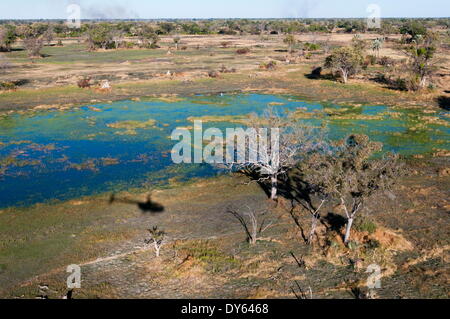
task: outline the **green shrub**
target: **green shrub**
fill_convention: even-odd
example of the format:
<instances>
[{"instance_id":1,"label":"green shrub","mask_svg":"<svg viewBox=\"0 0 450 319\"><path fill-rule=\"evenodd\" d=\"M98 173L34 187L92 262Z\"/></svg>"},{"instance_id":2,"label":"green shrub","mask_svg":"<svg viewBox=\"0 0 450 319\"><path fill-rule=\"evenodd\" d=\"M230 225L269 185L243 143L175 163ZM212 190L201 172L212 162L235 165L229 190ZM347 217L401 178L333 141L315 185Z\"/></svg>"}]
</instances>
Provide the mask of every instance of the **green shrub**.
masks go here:
<instances>
[{"instance_id":1,"label":"green shrub","mask_svg":"<svg viewBox=\"0 0 450 319\"><path fill-rule=\"evenodd\" d=\"M260 68L262 69L269 70L274 70L276 68L277 64L277 62L275 61L271 61L269 62L264 62L260 64Z\"/></svg>"},{"instance_id":2,"label":"green shrub","mask_svg":"<svg viewBox=\"0 0 450 319\"><path fill-rule=\"evenodd\" d=\"M365 243L365 247L369 249L375 249L380 247L381 245L379 241L374 239L371 239Z\"/></svg>"},{"instance_id":3,"label":"green shrub","mask_svg":"<svg viewBox=\"0 0 450 319\"><path fill-rule=\"evenodd\" d=\"M366 60L368 61L369 65L375 65L377 63L377 59L376 56L372 55L368 55L367 57L366 55Z\"/></svg>"},{"instance_id":4,"label":"green shrub","mask_svg":"<svg viewBox=\"0 0 450 319\"><path fill-rule=\"evenodd\" d=\"M0 82L0 90L12 90L16 89L16 84L13 82L5 81L7 82Z\"/></svg>"},{"instance_id":5,"label":"green shrub","mask_svg":"<svg viewBox=\"0 0 450 319\"><path fill-rule=\"evenodd\" d=\"M320 49L322 47L318 44L314 43L308 43L308 42L304 44L305 49L309 51L316 51Z\"/></svg>"},{"instance_id":6,"label":"green shrub","mask_svg":"<svg viewBox=\"0 0 450 319\"><path fill-rule=\"evenodd\" d=\"M248 48L243 48L239 49L235 52L240 55L244 55L250 53L250 49Z\"/></svg>"},{"instance_id":7,"label":"green shrub","mask_svg":"<svg viewBox=\"0 0 450 319\"><path fill-rule=\"evenodd\" d=\"M224 272L233 268L237 265L238 261L232 256L229 256L220 251L211 243L207 241L196 241L198 242L193 242L188 245L184 245L180 248L187 253L187 255L203 263L208 270L214 273Z\"/></svg>"},{"instance_id":8,"label":"green shrub","mask_svg":"<svg viewBox=\"0 0 450 319\"><path fill-rule=\"evenodd\" d=\"M384 56L380 58L378 62L380 65L388 67L390 66L394 66L396 61L391 58Z\"/></svg>"},{"instance_id":9,"label":"green shrub","mask_svg":"<svg viewBox=\"0 0 450 319\"><path fill-rule=\"evenodd\" d=\"M354 226L357 231L362 232L369 232L367 233L372 234L376 231L377 227L377 226L373 220L367 217L363 217L361 218L356 220Z\"/></svg>"}]
</instances>

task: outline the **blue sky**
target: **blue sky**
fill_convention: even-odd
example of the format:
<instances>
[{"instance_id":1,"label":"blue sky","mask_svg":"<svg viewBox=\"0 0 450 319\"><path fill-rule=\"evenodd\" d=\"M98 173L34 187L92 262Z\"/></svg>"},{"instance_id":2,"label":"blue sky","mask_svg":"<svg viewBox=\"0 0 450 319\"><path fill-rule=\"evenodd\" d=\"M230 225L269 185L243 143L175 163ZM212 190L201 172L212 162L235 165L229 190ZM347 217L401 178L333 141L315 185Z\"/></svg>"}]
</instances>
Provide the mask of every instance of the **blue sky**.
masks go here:
<instances>
[{"instance_id":1,"label":"blue sky","mask_svg":"<svg viewBox=\"0 0 450 319\"><path fill-rule=\"evenodd\" d=\"M82 18L230 18L298 18L307 17L311 18L324 17L367 17L366 9L369 4L378 4L381 9L381 17L450 17L450 0L324 0L11 0L0 0L0 19L54 19L67 18L66 8L69 3L76 3L80 5Z\"/></svg>"}]
</instances>

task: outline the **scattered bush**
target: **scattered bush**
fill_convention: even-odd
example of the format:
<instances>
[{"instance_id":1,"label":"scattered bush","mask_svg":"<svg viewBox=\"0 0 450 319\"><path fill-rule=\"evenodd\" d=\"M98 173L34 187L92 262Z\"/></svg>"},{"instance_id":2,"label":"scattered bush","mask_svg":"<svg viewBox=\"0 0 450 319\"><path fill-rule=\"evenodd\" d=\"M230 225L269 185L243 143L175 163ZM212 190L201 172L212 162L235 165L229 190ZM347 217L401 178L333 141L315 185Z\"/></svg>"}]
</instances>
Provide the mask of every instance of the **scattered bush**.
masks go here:
<instances>
[{"instance_id":1,"label":"scattered bush","mask_svg":"<svg viewBox=\"0 0 450 319\"><path fill-rule=\"evenodd\" d=\"M272 70L276 69L277 65L277 62L275 61L271 61L269 62L264 62L260 64L260 68L263 69L268 70Z\"/></svg>"},{"instance_id":2,"label":"scattered bush","mask_svg":"<svg viewBox=\"0 0 450 319\"><path fill-rule=\"evenodd\" d=\"M208 72L208 76L211 78L216 78L220 77L220 76L219 72L215 71L216 70L212 70Z\"/></svg>"},{"instance_id":3,"label":"scattered bush","mask_svg":"<svg viewBox=\"0 0 450 319\"><path fill-rule=\"evenodd\" d=\"M378 240L374 239L370 239L363 245L368 249L375 249L380 247L381 245L381 244Z\"/></svg>"},{"instance_id":4,"label":"scattered bush","mask_svg":"<svg viewBox=\"0 0 450 319\"><path fill-rule=\"evenodd\" d=\"M308 43L308 42L304 44L304 46L305 50L310 51L316 51L321 49L321 48L320 44L312 43Z\"/></svg>"},{"instance_id":5,"label":"scattered bush","mask_svg":"<svg viewBox=\"0 0 450 319\"><path fill-rule=\"evenodd\" d=\"M377 59L376 56L372 55L367 55L365 60L368 62L368 65L375 65L377 63Z\"/></svg>"},{"instance_id":6,"label":"scattered bush","mask_svg":"<svg viewBox=\"0 0 450 319\"><path fill-rule=\"evenodd\" d=\"M294 46L297 44L297 40L296 40L294 35L290 34L284 38L283 42L288 45L289 51L290 52L292 53L294 49Z\"/></svg>"},{"instance_id":7,"label":"scattered bush","mask_svg":"<svg viewBox=\"0 0 450 319\"><path fill-rule=\"evenodd\" d=\"M379 64L386 67L391 67L395 65L395 60L386 56L382 56L378 61Z\"/></svg>"},{"instance_id":8,"label":"scattered bush","mask_svg":"<svg viewBox=\"0 0 450 319\"><path fill-rule=\"evenodd\" d=\"M354 226L357 231L362 232L366 232L370 234L372 234L377 230L377 226L373 220L367 216L362 216L361 218L356 220Z\"/></svg>"},{"instance_id":9,"label":"scattered bush","mask_svg":"<svg viewBox=\"0 0 450 319\"><path fill-rule=\"evenodd\" d=\"M15 83L10 81L5 81L7 82L0 82L0 90L14 90L16 89L16 85Z\"/></svg>"},{"instance_id":10,"label":"scattered bush","mask_svg":"<svg viewBox=\"0 0 450 319\"><path fill-rule=\"evenodd\" d=\"M245 55L249 53L250 53L250 49L248 48L241 48L237 50L236 53L240 55Z\"/></svg>"},{"instance_id":11,"label":"scattered bush","mask_svg":"<svg viewBox=\"0 0 450 319\"><path fill-rule=\"evenodd\" d=\"M236 35L237 33L236 31L225 28L223 29L221 29L218 33L218 34L225 35Z\"/></svg>"},{"instance_id":12,"label":"scattered bush","mask_svg":"<svg viewBox=\"0 0 450 319\"><path fill-rule=\"evenodd\" d=\"M131 49L135 48L136 44L134 42L128 41L120 41L117 46L119 47L117 48L126 49Z\"/></svg>"},{"instance_id":13,"label":"scattered bush","mask_svg":"<svg viewBox=\"0 0 450 319\"><path fill-rule=\"evenodd\" d=\"M367 42L362 39L360 35L355 35L352 40L352 47L356 50L362 52L364 52L367 47Z\"/></svg>"},{"instance_id":14,"label":"scattered bush","mask_svg":"<svg viewBox=\"0 0 450 319\"><path fill-rule=\"evenodd\" d=\"M236 73L236 69L235 68L231 68L229 69L224 66L226 65L222 65L220 69L219 70L220 73Z\"/></svg>"},{"instance_id":15,"label":"scattered bush","mask_svg":"<svg viewBox=\"0 0 450 319\"><path fill-rule=\"evenodd\" d=\"M86 77L82 79L80 79L77 83L78 87L81 88L90 88L92 85L90 81L91 81L91 77Z\"/></svg>"},{"instance_id":16,"label":"scattered bush","mask_svg":"<svg viewBox=\"0 0 450 319\"><path fill-rule=\"evenodd\" d=\"M212 243L208 241L196 241L185 244L180 247L177 247L180 251L181 254L185 254L186 256L185 260L192 259L199 262L205 266L207 270L213 273L218 273L232 269L239 265L239 261L232 256L226 255L221 251Z\"/></svg>"}]
</instances>

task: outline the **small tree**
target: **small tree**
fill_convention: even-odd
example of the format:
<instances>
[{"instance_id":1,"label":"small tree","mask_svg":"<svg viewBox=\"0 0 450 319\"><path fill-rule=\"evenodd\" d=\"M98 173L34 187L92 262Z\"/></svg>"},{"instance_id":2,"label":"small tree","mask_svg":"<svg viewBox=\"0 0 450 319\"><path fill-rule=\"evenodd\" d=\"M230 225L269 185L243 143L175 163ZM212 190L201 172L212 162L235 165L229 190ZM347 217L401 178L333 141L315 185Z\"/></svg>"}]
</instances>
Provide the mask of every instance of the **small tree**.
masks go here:
<instances>
[{"instance_id":1,"label":"small tree","mask_svg":"<svg viewBox=\"0 0 450 319\"><path fill-rule=\"evenodd\" d=\"M361 51L355 49L350 47L342 47L335 50L327 57L325 63L325 67L330 69L334 72L338 72L341 76L344 83L348 82L349 77L358 73L362 66L364 61Z\"/></svg>"},{"instance_id":2,"label":"small tree","mask_svg":"<svg viewBox=\"0 0 450 319\"><path fill-rule=\"evenodd\" d=\"M400 28L400 33L409 36L408 42L416 41L420 36L424 37L427 33L427 29L423 24L422 22L416 21L410 21L406 23Z\"/></svg>"},{"instance_id":3,"label":"small tree","mask_svg":"<svg viewBox=\"0 0 450 319\"><path fill-rule=\"evenodd\" d=\"M86 33L86 41L88 45L88 50L92 51L100 48L103 49L107 49L115 46L114 39L114 33L112 28L109 24L105 23L94 25L89 28Z\"/></svg>"},{"instance_id":4,"label":"small tree","mask_svg":"<svg viewBox=\"0 0 450 319\"><path fill-rule=\"evenodd\" d=\"M22 36L25 49L29 52L28 53L29 57L32 58L41 57L41 51L45 43L48 39L52 37L53 31L52 27L48 25L44 24L36 23L37 24L23 26L20 30L20 35Z\"/></svg>"},{"instance_id":5,"label":"small tree","mask_svg":"<svg viewBox=\"0 0 450 319\"><path fill-rule=\"evenodd\" d=\"M90 80L91 82L91 77L83 77L83 78L77 81L77 84L79 88L90 88L92 84L91 84Z\"/></svg>"},{"instance_id":6,"label":"small tree","mask_svg":"<svg viewBox=\"0 0 450 319\"><path fill-rule=\"evenodd\" d=\"M126 41L124 41L125 33L124 31L120 30L116 30L112 31L112 40L114 44L115 49L118 49L121 45L124 46L126 45Z\"/></svg>"},{"instance_id":7,"label":"small tree","mask_svg":"<svg viewBox=\"0 0 450 319\"><path fill-rule=\"evenodd\" d=\"M396 182L402 171L402 166L398 164L398 157L393 155L388 155L379 159L372 159L373 155L382 149L382 143L371 142L367 136L363 135L352 135L341 142L331 154L316 157L317 163L315 167L316 174L315 178L320 179L320 183L326 193L330 194L339 201L347 219L347 224L344 241L347 245L349 241L353 222L367 200L377 193L383 193L391 188Z\"/></svg>"},{"instance_id":8,"label":"small tree","mask_svg":"<svg viewBox=\"0 0 450 319\"><path fill-rule=\"evenodd\" d=\"M329 188L328 189L327 181L323 179L321 166L323 156L330 151L328 144L324 143L322 149L316 150L304 157L304 159L297 164L297 175L293 177L292 182L296 201L301 204L304 209L311 215L311 225L309 235L307 239L308 244L312 244L312 243L320 217L321 210L325 203L332 199L332 195ZM313 199L316 199L317 204L314 204Z\"/></svg>"},{"instance_id":9,"label":"small tree","mask_svg":"<svg viewBox=\"0 0 450 319\"><path fill-rule=\"evenodd\" d=\"M366 41L363 40L359 34L358 34L353 37L351 46L356 50L362 53L363 52L364 52L367 47L367 45Z\"/></svg>"},{"instance_id":10,"label":"small tree","mask_svg":"<svg viewBox=\"0 0 450 319\"><path fill-rule=\"evenodd\" d=\"M154 246L156 257L160 257L160 252L161 248L165 242L165 238L166 234L163 230L159 230L157 226L152 227L154 228L148 229L149 235L150 233L150 238L145 240L145 245L153 244Z\"/></svg>"},{"instance_id":11,"label":"small tree","mask_svg":"<svg viewBox=\"0 0 450 319\"><path fill-rule=\"evenodd\" d=\"M43 35L44 42L48 44L46 45L50 45L51 43L54 39L55 34L53 26L49 25L48 29L47 29Z\"/></svg>"},{"instance_id":12,"label":"small tree","mask_svg":"<svg viewBox=\"0 0 450 319\"><path fill-rule=\"evenodd\" d=\"M290 34L284 38L283 42L288 45L289 51L290 52L292 53L295 46L297 42L294 35Z\"/></svg>"},{"instance_id":13,"label":"small tree","mask_svg":"<svg viewBox=\"0 0 450 319\"><path fill-rule=\"evenodd\" d=\"M409 89L418 90L425 88L428 81L436 71L434 56L436 51L435 40L432 34L430 34L424 37L418 36L417 40L413 41L411 45L406 48L405 53L409 58L409 70L411 74L409 86Z\"/></svg>"},{"instance_id":14,"label":"small tree","mask_svg":"<svg viewBox=\"0 0 450 319\"><path fill-rule=\"evenodd\" d=\"M179 44L181 40L182 39L178 36L177 36L173 38L173 41L175 45L175 49L178 50L179 48Z\"/></svg>"},{"instance_id":15,"label":"small tree","mask_svg":"<svg viewBox=\"0 0 450 319\"><path fill-rule=\"evenodd\" d=\"M376 38L372 43L372 49L375 53L376 51L377 58L378 58L380 54L380 50L382 49L384 43L384 39L382 38Z\"/></svg>"},{"instance_id":16,"label":"small tree","mask_svg":"<svg viewBox=\"0 0 450 319\"><path fill-rule=\"evenodd\" d=\"M0 26L0 51L4 51L8 52L11 51L11 47L14 43L15 42L17 37L15 27L10 25L5 25L7 26Z\"/></svg>"},{"instance_id":17,"label":"small tree","mask_svg":"<svg viewBox=\"0 0 450 319\"><path fill-rule=\"evenodd\" d=\"M137 35L141 42L141 46L145 48L149 48L153 49L158 48L158 43L160 39L158 35L150 25L146 24L143 24L138 30Z\"/></svg>"}]
</instances>

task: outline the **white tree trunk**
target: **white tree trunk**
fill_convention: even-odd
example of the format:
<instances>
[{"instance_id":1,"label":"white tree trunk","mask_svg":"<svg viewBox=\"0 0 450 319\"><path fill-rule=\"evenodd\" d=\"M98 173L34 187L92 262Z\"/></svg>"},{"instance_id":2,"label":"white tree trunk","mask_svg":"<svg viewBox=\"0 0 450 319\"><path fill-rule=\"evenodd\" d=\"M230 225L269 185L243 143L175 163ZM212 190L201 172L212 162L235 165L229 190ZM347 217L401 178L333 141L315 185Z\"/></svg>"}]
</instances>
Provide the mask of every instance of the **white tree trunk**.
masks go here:
<instances>
[{"instance_id":1,"label":"white tree trunk","mask_svg":"<svg viewBox=\"0 0 450 319\"><path fill-rule=\"evenodd\" d=\"M342 76L344 84L346 84L348 81L348 74L347 72L343 70L342 72Z\"/></svg>"},{"instance_id":2,"label":"white tree trunk","mask_svg":"<svg viewBox=\"0 0 450 319\"><path fill-rule=\"evenodd\" d=\"M320 211L325 202L325 200L322 200L321 204L319 206L315 211L312 216L311 230L308 239L308 244L312 244L313 237L315 234L317 226L318 220L319 222L320 215L319 211Z\"/></svg>"},{"instance_id":3,"label":"white tree trunk","mask_svg":"<svg viewBox=\"0 0 450 319\"><path fill-rule=\"evenodd\" d=\"M311 225L311 228L310 233L308 239L308 244L311 245L313 240L313 238L315 234L316 229L318 220L318 216L314 215L313 218Z\"/></svg>"},{"instance_id":4,"label":"white tree trunk","mask_svg":"<svg viewBox=\"0 0 450 319\"><path fill-rule=\"evenodd\" d=\"M420 81L419 86L421 88L425 88L427 82L427 78L426 77L422 77Z\"/></svg>"},{"instance_id":5,"label":"white tree trunk","mask_svg":"<svg viewBox=\"0 0 450 319\"><path fill-rule=\"evenodd\" d=\"M349 218L348 221L346 229L345 237L344 242L346 244L348 244L350 237L351 230L354 219L353 218Z\"/></svg>"},{"instance_id":6,"label":"white tree trunk","mask_svg":"<svg viewBox=\"0 0 450 319\"><path fill-rule=\"evenodd\" d=\"M161 249L160 245L157 244L155 240L154 244L156 257L158 257L159 259L160 255L160 247Z\"/></svg>"},{"instance_id":7,"label":"white tree trunk","mask_svg":"<svg viewBox=\"0 0 450 319\"><path fill-rule=\"evenodd\" d=\"M273 176L271 179L271 199L273 200L277 199L277 177Z\"/></svg>"}]
</instances>

